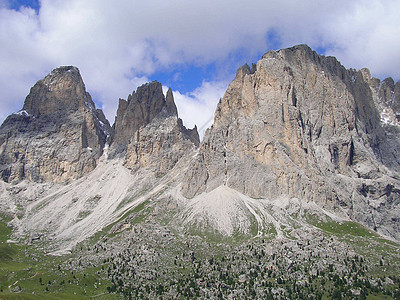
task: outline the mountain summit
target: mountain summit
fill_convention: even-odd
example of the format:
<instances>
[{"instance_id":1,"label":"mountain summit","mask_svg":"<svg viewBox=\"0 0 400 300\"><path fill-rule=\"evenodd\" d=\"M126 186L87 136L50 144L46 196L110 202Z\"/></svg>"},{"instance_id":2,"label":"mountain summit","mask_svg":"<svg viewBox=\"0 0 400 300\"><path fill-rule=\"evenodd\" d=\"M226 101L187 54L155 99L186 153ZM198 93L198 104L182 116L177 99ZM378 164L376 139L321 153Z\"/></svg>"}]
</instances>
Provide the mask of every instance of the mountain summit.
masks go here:
<instances>
[{"instance_id":1,"label":"mountain summit","mask_svg":"<svg viewBox=\"0 0 400 300\"><path fill-rule=\"evenodd\" d=\"M22 110L33 116L37 117L45 115L58 114L66 114L73 113L79 110L84 110L85 108L94 107L94 105L89 94L86 92L85 87L78 68L71 66L62 66L54 70L42 80L38 81L32 88L26 99Z\"/></svg>"},{"instance_id":2,"label":"mountain summit","mask_svg":"<svg viewBox=\"0 0 400 300\"><path fill-rule=\"evenodd\" d=\"M157 80L138 87L136 91L129 95L127 101L120 98L115 123L113 126L114 130L110 152L112 156L121 153L125 156L125 166L130 169L135 170L141 167L150 167L158 174L162 174L171 169L184 154L187 150L193 146L198 146L200 142L197 128L187 129L183 126L182 120L178 118L178 114L171 89L168 90L165 97L162 90L162 86Z\"/></svg>"},{"instance_id":3,"label":"mountain summit","mask_svg":"<svg viewBox=\"0 0 400 300\"><path fill-rule=\"evenodd\" d=\"M155 81L154 82L148 83L141 86L128 97L128 100L120 99L114 126L115 133L113 137L113 143L126 145L135 132L141 127L151 123L152 120L163 111L165 116L172 115L170 114L177 115L176 107L174 103L168 105L162 91L162 85Z\"/></svg>"},{"instance_id":4,"label":"mountain summit","mask_svg":"<svg viewBox=\"0 0 400 300\"><path fill-rule=\"evenodd\" d=\"M206 133L198 155L184 178L182 193L190 198L205 192L210 192L220 186L227 186L253 198L265 198L270 200L286 198L294 198L317 203L322 207L328 207L386 235L399 239L400 192L400 128L398 120L399 82L395 86L390 78L381 82L371 77L367 68L359 71L345 69L334 57L325 57L317 54L304 44L290 48L266 53L252 68L246 65L240 68L217 108L213 126Z\"/></svg>"},{"instance_id":5,"label":"mountain summit","mask_svg":"<svg viewBox=\"0 0 400 300\"><path fill-rule=\"evenodd\" d=\"M304 44L290 48L267 52L257 64L242 66L217 107L213 126L206 132L204 139L200 144L197 128L186 129L179 118L171 89L164 96L161 83L154 81L138 87L126 100L120 99L115 122L112 129L101 111L96 109L86 90L78 69L70 66L57 68L34 86L27 97L22 110L8 117L0 129L0 174L3 181L17 183L24 179L34 182L69 182L89 174L98 166L103 153L105 160L101 164L105 168L114 160L132 174L142 174L137 189L141 186L146 190L158 183L158 179L165 178L177 199L186 198L181 217L191 224L200 221L219 226L223 232L231 234L238 226L244 231L248 230L243 220L239 226L235 220L249 208L233 210L222 220L217 220L201 205L236 205L250 199L260 199L258 205L267 201L297 201L315 204L340 216L359 222L384 235L400 240L399 220L400 210L400 123L400 84L389 78L382 81L371 77L369 70L347 70L333 57L321 56ZM120 186L121 197L130 193ZM128 200L107 199L116 203ZM221 206L224 215L230 208ZM212 209L212 213L219 213L217 209Z\"/></svg>"},{"instance_id":6,"label":"mountain summit","mask_svg":"<svg viewBox=\"0 0 400 300\"><path fill-rule=\"evenodd\" d=\"M7 182L17 182L24 179L36 182L50 181L59 182L65 182L76 179L93 170L96 166L96 161L101 155L111 133L111 128L102 111L95 108L91 96L87 93L79 71L76 67L67 66L55 69L43 79L38 81L32 88L26 99L22 110L9 116L0 127L0 170L1 178Z\"/></svg>"},{"instance_id":7,"label":"mountain summit","mask_svg":"<svg viewBox=\"0 0 400 300\"><path fill-rule=\"evenodd\" d=\"M334 58L319 55L304 44L290 48L268 52L255 64L242 66L218 104L213 123L200 143L197 128L187 129L179 117L171 89L164 96L161 84L155 81L139 86L126 100L120 99L115 124L111 127L86 91L78 69L74 67L61 67L54 70L31 89L22 110L9 116L0 128L0 252L5 254L0 260L1 295L7 296L14 292L24 296L75 298L120 296L125 298L176 299L185 298L286 299L321 298L388 297L399 298L400 184L400 84L389 78L382 81L372 78L368 70L347 70ZM62 256L55 260L46 254Z\"/></svg>"}]
</instances>

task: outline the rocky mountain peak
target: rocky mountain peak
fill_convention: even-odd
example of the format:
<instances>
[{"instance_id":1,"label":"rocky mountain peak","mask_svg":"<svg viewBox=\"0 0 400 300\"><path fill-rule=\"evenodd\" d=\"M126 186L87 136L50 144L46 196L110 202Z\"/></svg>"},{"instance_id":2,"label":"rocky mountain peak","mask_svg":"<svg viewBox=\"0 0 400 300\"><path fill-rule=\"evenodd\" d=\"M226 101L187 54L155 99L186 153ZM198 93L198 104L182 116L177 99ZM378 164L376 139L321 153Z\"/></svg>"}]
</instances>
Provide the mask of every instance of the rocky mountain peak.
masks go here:
<instances>
[{"instance_id":1,"label":"rocky mountain peak","mask_svg":"<svg viewBox=\"0 0 400 300\"><path fill-rule=\"evenodd\" d=\"M128 96L128 103L132 103L131 105L136 103L140 103L145 110L142 115L144 121L149 122L158 114L165 105L165 98L162 89L162 84L156 81L155 81L144 84L136 89L132 94Z\"/></svg>"},{"instance_id":2,"label":"rocky mountain peak","mask_svg":"<svg viewBox=\"0 0 400 300\"><path fill-rule=\"evenodd\" d=\"M292 47L278 50L270 50L263 55L261 59L275 59L282 58L286 60L291 62L292 64L296 61L300 61L301 60L303 61L308 60L313 61L317 61L320 56L307 45L303 44L301 44Z\"/></svg>"},{"instance_id":3,"label":"rocky mountain peak","mask_svg":"<svg viewBox=\"0 0 400 300\"><path fill-rule=\"evenodd\" d=\"M345 69L336 58L319 55L305 44L289 48L267 52L253 69L246 65L239 69L236 76L218 105L213 126L205 135L196 159L186 173L182 186L182 192L186 197L191 198L204 192L210 192L221 186L227 186L253 198L262 198L272 200L282 198L296 198L345 211L349 217L385 234L399 238L398 223L395 214L399 208L393 203L400 203L399 195L385 193L385 189L400 189L400 160L399 125L395 122L391 122L399 93L393 80L387 79L382 82L371 77L367 68L360 71ZM369 206L373 201L375 208Z\"/></svg>"},{"instance_id":4,"label":"rocky mountain peak","mask_svg":"<svg viewBox=\"0 0 400 300\"><path fill-rule=\"evenodd\" d=\"M164 107L167 112L166 104L166 100L162 90L162 84L154 80L153 82L147 83L139 87L133 93L129 95L127 100L120 99L114 126L113 145L126 145L135 132L141 127L148 124L161 112Z\"/></svg>"},{"instance_id":5,"label":"rocky mountain peak","mask_svg":"<svg viewBox=\"0 0 400 300\"><path fill-rule=\"evenodd\" d=\"M70 66L65 66L55 69L43 79L38 81L31 89L29 94L26 98L22 110L9 116L0 127L0 174L3 180L9 182L15 182L25 179L36 182L50 181L65 182L81 177L94 169L106 143L111 135L111 128L103 113L100 109L96 109L90 95L86 90L78 68Z\"/></svg>"},{"instance_id":6,"label":"rocky mountain peak","mask_svg":"<svg viewBox=\"0 0 400 300\"><path fill-rule=\"evenodd\" d=\"M43 79L38 81L32 88L24 103L23 110L29 114L34 116L58 114L62 115L84 109L94 109L94 104L86 90L78 68L71 66L63 66L55 69Z\"/></svg>"},{"instance_id":7,"label":"rocky mountain peak","mask_svg":"<svg viewBox=\"0 0 400 300\"><path fill-rule=\"evenodd\" d=\"M254 64L252 64L252 68L247 64L245 64L242 66L237 70L235 79L238 80L243 80L246 74L247 75L253 74L256 70L256 65Z\"/></svg>"},{"instance_id":8,"label":"rocky mountain peak","mask_svg":"<svg viewBox=\"0 0 400 300\"><path fill-rule=\"evenodd\" d=\"M161 83L155 81L147 83L139 87L132 94L128 96L128 100L120 99L116 119L114 125L114 135L112 141L114 149L118 148L117 152L120 152L124 150L137 131L141 128L149 124L156 118L165 119L172 116L177 119L178 117L177 109L174 101L173 94L171 89L168 90L166 96L164 96Z\"/></svg>"},{"instance_id":9,"label":"rocky mountain peak","mask_svg":"<svg viewBox=\"0 0 400 300\"><path fill-rule=\"evenodd\" d=\"M177 109L175 104L173 95L172 90L173 89L169 88L166 95L166 102L165 106L166 108L167 114L172 115L178 115Z\"/></svg>"},{"instance_id":10,"label":"rocky mountain peak","mask_svg":"<svg viewBox=\"0 0 400 300\"><path fill-rule=\"evenodd\" d=\"M389 77L381 81L378 79L374 78L371 80L376 92L378 97L377 99L382 109L386 115L386 119L392 124L400 125L398 123L400 120L400 81L394 82L393 78ZM388 115L389 112L387 108L390 108L394 113L393 117Z\"/></svg>"},{"instance_id":11,"label":"rocky mountain peak","mask_svg":"<svg viewBox=\"0 0 400 300\"><path fill-rule=\"evenodd\" d=\"M114 125L114 135L112 141L110 152L111 157L116 156L123 156L125 160L124 166L134 171L141 167L144 167L156 172L158 175L163 174L172 168L182 156L191 149L199 145L199 136L196 127L192 129L186 129L183 125L182 120L178 118L178 114L171 88L167 91L166 96L164 96L161 83L154 81L138 87L136 91L129 95L127 100L120 99L116 119Z\"/></svg>"}]
</instances>

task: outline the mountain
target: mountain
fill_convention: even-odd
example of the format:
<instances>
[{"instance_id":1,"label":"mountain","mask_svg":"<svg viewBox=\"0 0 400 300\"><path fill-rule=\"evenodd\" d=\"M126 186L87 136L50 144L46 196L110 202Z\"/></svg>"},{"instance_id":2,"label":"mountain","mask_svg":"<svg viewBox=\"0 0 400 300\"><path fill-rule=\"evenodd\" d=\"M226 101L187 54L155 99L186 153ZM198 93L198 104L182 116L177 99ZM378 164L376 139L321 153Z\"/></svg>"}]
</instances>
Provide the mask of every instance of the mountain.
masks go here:
<instances>
[{"instance_id":1,"label":"mountain","mask_svg":"<svg viewBox=\"0 0 400 300\"><path fill-rule=\"evenodd\" d=\"M158 299L215 298L247 299L310 299L399 298L400 268L399 252L400 138L400 83L389 78L382 81L372 78L368 70L347 70L335 58L319 55L304 44L290 48L267 52L255 65L241 67L217 107L213 124L200 143L197 128L187 129L179 117L171 88L164 95L162 85L156 81L139 86L126 100L120 99L116 117L112 128L87 93L78 68L60 66L32 87L21 111L10 115L0 128L0 298L26 297Z\"/></svg>"},{"instance_id":2,"label":"mountain","mask_svg":"<svg viewBox=\"0 0 400 300\"><path fill-rule=\"evenodd\" d=\"M381 81L371 77L368 70L347 70L333 57L320 56L304 44L292 48L268 52L251 68L246 65L240 68L216 110L214 124L206 133L197 157L184 177L182 192L186 197L191 198L204 192L208 193L221 186L226 186L253 198L262 198L271 200L295 198L314 203L348 217L392 238L400 239L399 220L400 210L400 127L398 122L400 97L400 83L394 84L391 78Z\"/></svg>"},{"instance_id":3,"label":"mountain","mask_svg":"<svg viewBox=\"0 0 400 300\"><path fill-rule=\"evenodd\" d=\"M183 126L182 120L178 118L177 110L171 88L167 92L165 97L162 90L162 86L159 82L155 81L138 87L137 91L128 96L128 101L120 99L115 122L113 126L114 130L110 152L112 157L116 156L122 153L125 157L124 166L132 170L136 170L142 167L152 168L159 175L164 174L174 166L183 155L185 151L193 145L198 146L200 142L197 128L187 129Z\"/></svg>"},{"instance_id":4,"label":"mountain","mask_svg":"<svg viewBox=\"0 0 400 300\"><path fill-rule=\"evenodd\" d=\"M186 129L178 115L171 89L164 96L161 84L155 81L138 87L126 100L120 99L116 119L111 129L101 110L96 110L90 96L86 91L77 67L62 67L52 71L49 75L35 85L26 99L23 110L8 117L0 129L5 139L1 148L4 161L9 160L2 165L4 175L11 174L5 181L1 198L3 205L2 210L20 216L11 222L18 236L28 236L30 241L35 240L50 241L47 249L59 253L69 252L74 246L116 220L126 211L146 200L153 193L162 190L165 184L176 185L176 178L180 178L181 159L186 164L199 144L199 136L196 128ZM17 176L13 176L18 165L22 170ZM10 156L20 158L15 163ZM41 174L34 178L33 172ZM20 151L19 156L15 155L16 151Z\"/></svg>"},{"instance_id":5,"label":"mountain","mask_svg":"<svg viewBox=\"0 0 400 300\"><path fill-rule=\"evenodd\" d=\"M48 75L34 85L26 99L22 110L9 116L0 127L0 176L6 182L16 182L26 179L35 182L67 182L77 179L95 169L97 160L101 155L111 133L111 128L109 124L101 110L96 109L91 97L86 91L78 69L74 67L61 67L54 70Z\"/></svg>"},{"instance_id":6,"label":"mountain","mask_svg":"<svg viewBox=\"0 0 400 300\"><path fill-rule=\"evenodd\" d=\"M116 164L128 170L136 179L120 179L121 182L136 181L136 191L133 185L115 188L122 192L120 198L112 199L112 194L107 196L107 202L118 203L157 186L162 177L182 207L175 220L190 227L200 227L207 223L218 232L230 235L237 231L247 234L253 224L249 219L258 218L253 210L266 212L270 203L313 203L319 209L331 211L338 217L358 222L387 237L400 240L400 174L400 125L400 83L389 78L382 81L372 78L368 70L347 70L333 57L321 56L304 44L290 48L268 52L251 68L247 65L241 67L217 107L214 123L200 144L197 128L186 129L179 118L171 89L164 96L161 84L156 81L140 86L126 100L120 99L114 126L110 127L101 110L97 110L86 90L78 69L74 67L61 67L54 70L32 88L24 103L22 110L9 116L0 128L0 152L1 174L4 181L15 184L24 180L40 183L70 183L75 186L67 194L83 194L73 191L92 184L87 178L95 179L93 171L100 164L99 170ZM30 230L44 226L39 222L41 214L26 214ZM97 197L99 193L92 189L83 201ZM87 214L95 210L92 206L90 211L76 210L74 214ZM53 220L54 230L59 231L60 220ZM258 225L265 228L271 222L264 220ZM33 202L37 194L23 196ZM68 210L61 210L60 215L68 215ZM112 178L104 178L105 182L113 182ZM78 184L72 181L84 177ZM37 216L39 224L32 223ZM101 200L96 207L101 210ZM71 200L80 198L70 195ZM43 197L48 194L44 188Z\"/></svg>"}]
</instances>

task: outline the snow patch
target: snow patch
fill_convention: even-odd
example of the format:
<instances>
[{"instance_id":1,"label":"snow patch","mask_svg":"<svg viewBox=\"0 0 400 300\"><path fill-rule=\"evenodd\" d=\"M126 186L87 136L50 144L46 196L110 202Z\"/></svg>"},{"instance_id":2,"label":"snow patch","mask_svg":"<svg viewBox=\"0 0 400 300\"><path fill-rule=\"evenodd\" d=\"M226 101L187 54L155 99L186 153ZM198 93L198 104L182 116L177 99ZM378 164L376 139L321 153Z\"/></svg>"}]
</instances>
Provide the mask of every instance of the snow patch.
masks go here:
<instances>
[{"instance_id":1,"label":"snow patch","mask_svg":"<svg viewBox=\"0 0 400 300\"><path fill-rule=\"evenodd\" d=\"M381 122L383 125L387 125L400 127L400 125L397 119L396 115L398 115L399 114L395 114L392 109L386 107L382 109L381 116Z\"/></svg>"},{"instance_id":2,"label":"snow patch","mask_svg":"<svg viewBox=\"0 0 400 300\"><path fill-rule=\"evenodd\" d=\"M24 110L20 110L20 111L13 113L13 115L17 115L29 117L31 116L28 112Z\"/></svg>"},{"instance_id":3,"label":"snow patch","mask_svg":"<svg viewBox=\"0 0 400 300\"><path fill-rule=\"evenodd\" d=\"M103 148L103 155L106 160L108 159L109 151L109 144L107 143L106 142ZM107 138L108 140L108 135Z\"/></svg>"}]
</instances>

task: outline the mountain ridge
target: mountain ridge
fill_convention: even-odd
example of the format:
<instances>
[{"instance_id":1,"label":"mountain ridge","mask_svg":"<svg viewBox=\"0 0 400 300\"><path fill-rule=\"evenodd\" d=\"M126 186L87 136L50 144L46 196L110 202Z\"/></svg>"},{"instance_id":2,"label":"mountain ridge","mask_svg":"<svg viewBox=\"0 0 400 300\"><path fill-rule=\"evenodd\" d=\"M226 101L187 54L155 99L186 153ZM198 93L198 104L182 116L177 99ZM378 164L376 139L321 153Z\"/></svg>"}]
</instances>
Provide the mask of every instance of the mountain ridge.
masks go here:
<instances>
[{"instance_id":1,"label":"mountain ridge","mask_svg":"<svg viewBox=\"0 0 400 300\"><path fill-rule=\"evenodd\" d=\"M396 118L392 118L393 126L380 120L383 109L391 110L387 105L380 111L376 104L383 102L368 83L376 79L367 78L369 71L346 70L335 58L321 56L303 44L287 49L267 52L259 62L251 68L246 65L239 69L235 78L217 107L213 126L207 131L200 147L199 155L184 178L182 191L185 196L191 198L203 192L209 192L218 186L225 185L251 197L273 199L283 195L315 202L349 216L374 229L399 238L398 224L395 216L398 212L399 196L385 191L399 185L399 124ZM377 203L377 207L370 211L369 201ZM393 227L386 232L387 224ZM370 188L367 193L364 184ZM392 116L397 114L392 110Z\"/></svg>"},{"instance_id":2,"label":"mountain ridge","mask_svg":"<svg viewBox=\"0 0 400 300\"><path fill-rule=\"evenodd\" d=\"M201 220L218 225L228 219L212 220L206 209L193 208L190 204L191 199L202 199L199 205L209 205L207 194L220 187L232 189L246 197L268 201L290 201L296 199L302 203L314 202L324 210L334 212L340 219L357 221L385 236L398 240L400 232L397 216L399 212L399 162L396 156L399 151L399 128L397 107L399 102L398 84L389 79L381 81L371 77L368 70L347 70L335 58L321 56L306 45L299 45L291 48L267 52L257 64L242 66L218 105L212 127L208 129L201 144L196 128L187 130L178 116L171 88L164 96L161 84L156 81L140 86L126 100L120 99L116 118L112 128L100 110L96 110L90 96L86 91L78 69L74 67L63 67L56 69L31 89L22 111L9 117L0 129L2 177L15 184L24 179L44 184L84 182L99 164L106 169L113 164L126 168L133 176L130 180L137 183L137 191L132 184L120 188L126 192L114 201L123 204L135 200L138 192L147 194L163 177L166 185L160 197L170 195L181 209L192 215L190 223L199 225ZM32 177L29 172L30 161L26 162L27 155L18 146L20 134L36 147L46 149L54 137L61 134L63 142L70 132L59 129L71 126L76 118L78 124L74 132L73 147L91 158L90 168L71 174L63 170L64 177L59 178L57 166L62 164L68 168L69 161L54 161L63 146L49 156L42 156L36 167L41 172L41 163L52 162L46 176ZM88 217L100 206L88 203L89 210L70 201L70 210L61 213ZM79 196L70 198L82 203L98 197L94 190L83 198ZM45 124L52 119L50 138L36 124ZM21 158L7 161L6 156L15 150L9 149L18 149ZM262 209L251 205L234 217ZM5 198L12 202L15 197L10 187ZM37 195L27 194L21 198L37 201ZM260 219L273 220L273 216L266 217L261 214ZM74 100L61 110L71 96ZM221 195L232 193L220 188ZM35 133L40 136L39 142L34 138ZM29 223L33 229L40 224ZM82 222L79 217L71 222ZM246 233L249 228L240 228ZM16 132L13 138L9 132Z\"/></svg>"},{"instance_id":3,"label":"mountain ridge","mask_svg":"<svg viewBox=\"0 0 400 300\"><path fill-rule=\"evenodd\" d=\"M372 78L368 70L347 70L334 58L321 56L305 45L269 52L255 64L242 66L218 104L213 123L200 143L197 128L187 129L179 117L171 89L164 96L161 83L152 82L139 87L126 100L120 99L115 124L111 127L100 110L96 109L75 66L56 69L33 87L22 110L10 116L0 129L0 297L118 298L183 299L189 298L266 299L311 299L398 298L400 278L399 241L400 228L399 123L399 84L390 79L380 80Z\"/></svg>"}]
</instances>

